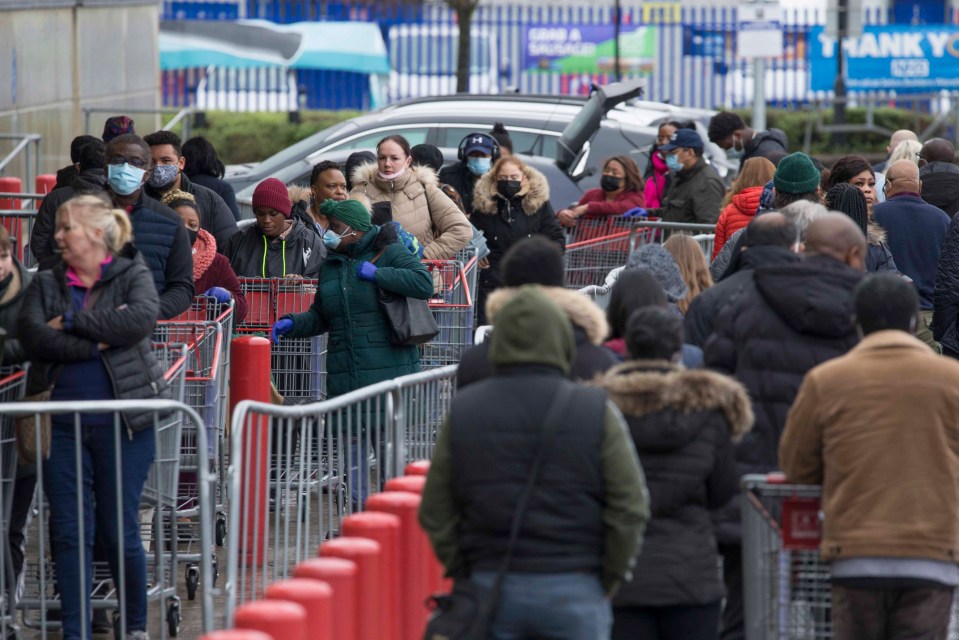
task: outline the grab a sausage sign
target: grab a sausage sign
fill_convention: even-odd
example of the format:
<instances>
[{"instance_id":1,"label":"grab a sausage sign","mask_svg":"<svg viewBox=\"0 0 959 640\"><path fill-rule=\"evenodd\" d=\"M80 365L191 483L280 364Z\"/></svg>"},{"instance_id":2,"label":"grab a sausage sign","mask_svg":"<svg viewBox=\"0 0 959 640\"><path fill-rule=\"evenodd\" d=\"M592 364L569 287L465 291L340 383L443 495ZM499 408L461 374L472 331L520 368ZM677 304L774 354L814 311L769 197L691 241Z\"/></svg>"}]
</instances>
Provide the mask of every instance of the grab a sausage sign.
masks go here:
<instances>
[{"instance_id":1,"label":"grab a sausage sign","mask_svg":"<svg viewBox=\"0 0 959 640\"><path fill-rule=\"evenodd\" d=\"M845 40L844 47L847 63L846 81L848 90L891 90L911 92L926 92L944 89L959 90L959 28L948 25L922 26L904 26L866 26L861 36ZM828 91L832 89L836 74L836 39L827 36L822 26L810 29L810 89L814 91Z\"/></svg>"}]
</instances>

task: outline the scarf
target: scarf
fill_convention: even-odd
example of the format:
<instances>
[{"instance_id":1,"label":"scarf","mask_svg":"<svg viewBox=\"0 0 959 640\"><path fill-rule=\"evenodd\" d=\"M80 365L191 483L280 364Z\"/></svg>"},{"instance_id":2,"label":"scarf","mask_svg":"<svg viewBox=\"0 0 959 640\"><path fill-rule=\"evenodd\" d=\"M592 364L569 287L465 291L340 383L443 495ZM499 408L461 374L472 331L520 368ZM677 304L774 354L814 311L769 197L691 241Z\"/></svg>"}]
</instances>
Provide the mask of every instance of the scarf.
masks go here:
<instances>
[{"instance_id":1,"label":"scarf","mask_svg":"<svg viewBox=\"0 0 959 640\"><path fill-rule=\"evenodd\" d=\"M215 257L217 249L215 239L210 233L203 229L199 229L197 238L193 246L193 273L194 281L197 281L211 265Z\"/></svg>"}]
</instances>

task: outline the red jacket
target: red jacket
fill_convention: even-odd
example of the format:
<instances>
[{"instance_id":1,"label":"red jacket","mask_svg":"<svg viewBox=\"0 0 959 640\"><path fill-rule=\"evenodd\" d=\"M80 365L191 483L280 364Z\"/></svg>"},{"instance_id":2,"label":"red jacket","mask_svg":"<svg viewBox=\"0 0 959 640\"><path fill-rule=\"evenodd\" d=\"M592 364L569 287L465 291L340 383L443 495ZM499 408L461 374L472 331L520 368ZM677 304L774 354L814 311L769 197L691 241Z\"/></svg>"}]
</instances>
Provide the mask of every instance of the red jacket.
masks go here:
<instances>
[{"instance_id":1,"label":"red jacket","mask_svg":"<svg viewBox=\"0 0 959 640\"><path fill-rule=\"evenodd\" d=\"M763 190L762 186L746 188L731 198L731 203L724 208L717 222L712 259L716 257L730 236L740 229L746 227L756 215L760 204L760 197Z\"/></svg>"},{"instance_id":2,"label":"red jacket","mask_svg":"<svg viewBox=\"0 0 959 640\"><path fill-rule=\"evenodd\" d=\"M587 215L592 216L611 216L621 215L631 209L638 207L645 207L645 199L643 193L636 191L624 190L611 202L606 202L606 194L602 189L594 188L585 192L579 201L579 205L588 204Z\"/></svg>"}]
</instances>

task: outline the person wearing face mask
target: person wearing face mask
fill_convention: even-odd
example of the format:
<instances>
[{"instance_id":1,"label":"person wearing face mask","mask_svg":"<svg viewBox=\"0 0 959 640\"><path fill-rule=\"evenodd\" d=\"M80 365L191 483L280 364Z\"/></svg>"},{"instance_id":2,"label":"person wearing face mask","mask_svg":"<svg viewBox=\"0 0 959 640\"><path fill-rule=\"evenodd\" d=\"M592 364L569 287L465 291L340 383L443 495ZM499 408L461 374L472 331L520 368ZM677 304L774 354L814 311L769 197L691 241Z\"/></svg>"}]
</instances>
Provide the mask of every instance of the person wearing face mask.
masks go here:
<instances>
[{"instance_id":1,"label":"person wearing face mask","mask_svg":"<svg viewBox=\"0 0 959 640\"><path fill-rule=\"evenodd\" d=\"M210 233L200 227L200 218L195 199L191 194L178 190L173 190L166 193L162 203L175 210L185 224L192 245L194 285L196 294L215 298L222 305L234 299L234 324L242 323L247 313L248 305L240 283L227 258L222 254L217 252L216 240Z\"/></svg>"},{"instance_id":2,"label":"person wearing face mask","mask_svg":"<svg viewBox=\"0 0 959 640\"><path fill-rule=\"evenodd\" d=\"M573 226L576 219L585 215L592 216L617 216L635 208L644 208L646 204L640 175L636 162L627 156L616 156L605 161L599 188L590 189L583 194L577 206L561 210L557 215L563 226Z\"/></svg>"},{"instance_id":3,"label":"person wearing face mask","mask_svg":"<svg viewBox=\"0 0 959 640\"><path fill-rule=\"evenodd\" d=\"M489 172L478 180L474 193L474 211L469 220L485 235L490 253L488 257L489 267L480 271L478 288L479 292L477 305L478 325L486 324L485 311L485 300L490 293L503 285L500 269L500 264L505 254L516 241L536 235L541 235L556 243L562 250L565 246L564 234L549 201L549 185L544 175L521 161L517 156L499 159Z\"/></svg>"},{"instance_id":4,"label":"person wearing face mask","mask_svg":"<svg viewBox=\"0 0 959 640\"><path fill-rule=\"evenodd\" d=\"M316 278L326 254L323 242L313 226L292 215L292 203L287 186L278 178L268 178L257 185L252 197L252 206L257 222L231 238L223 252L229 260L234 271L238 277L277 278L295 277Z\"/></svg>"},{"instance_id":5,"label":"person wearing face mask","mask_svg":"<svg viewBox=\"0 0 959 640\"><path fill-rule=\"evenodd\" d=\"M738 114L723 111L718 113L711 118L708 130L708 139L724 150L728 159L733 160L739 159L741 168L745 161L754 157L764 157L773 162L775 156L788 153L788 139L785 133L781 130L773 128L765 131L757 131L749 128Z\"/></svg>"},{"instance_id":6,"label":"person wearing face mask","mask_svg":"<svg viewBox=\"0 0 959 640\"><path fill-rule=\"evenodd\" d=\"M144 137L145 142L150 145L154 166L147 180L147 192L155 198L161 199L165 193L174 190L181 190L194 196L200 216L201 227L211 233L216 239L218 246L224 247L230 239L238 230L235 218L224 200L213 190L192 182L184 172L186 159L182 153L182 145L178 135L170 131L158 131Z\"/></svg>"},{"instance_id":7,"label":"person wearing face mask","mask_svg":"<svg viewBox=\"0 0 959 640\"><path fill-rule=\"evenodd\" d=\"M436 173L428 167L412 166L411 148L407 140L400 135L390 135L381 140L377 146L377 162L356 167L351 177L354 186L351 195L365 195L372 203L389 202L393 220L414 236L423 247L423 257L427 260L449 260L468 244L474 233L466 216L439 188Z\"/></svg>"},{"instance_id":8,"label":"person wearing face mask","mask_svg":"<svg viewBox=\"0 0 959 640\"><path fill-rule=\"evenodd\" d=\"M647 208L657 208L661 206L669 187L670 181L669 171L666 165L665 155L661 151L661 147L669 142L670 137L680 128L685 128L681 122L672 121L664 123L659 126L656 142L650 149L648 162L643 176L644 184L644 196Z\"/></svg>"},{"instance_id":9,"label":"person wearing face mask","mask_svg":"<svg viewBox=\"0 0 959 640\"><path fill-rule=\"evenodd\" d=\"M132 223L134 246L142 255L153 276L155 287L160 296L160 313L158 319L171 319L189 308L194 296L192 269L192 252L186 228L175 212L146 194L144 186L153 168L150 146L141 138L133 134L123 134L111 140L106 147L107 188L114 206L127 212Z\"/></svg>"},{"instance_id":10,"label":"person wearing face mask","mask_svg":"<svg viewBox=\"0 0 959 640\"><path fill-rule=\"evenodd\" d=\"M704 147L702 139L696 131L688 129L679 129L672 136L669 143L659 148L664 153L667 165L673 174L672 184L661 207L647 210L648 216L657 216L668 222L715 224L719 216L725 191L722 180L713 168L707 165L703 157Z\"/></svg>"},{"instance_id":11,"label":"person wearing face mask","mask_svg":"<svg viewBox=\"0 0 959 640\"><path fill-rule=\"evenodd\" d=\"M478 179L490 171L492 165L500 156L501 149L496 139L490 134L479 132L473 132L464 137L458 148L458 162L440 170L439 175L440 182L451 185L461 196L464 210L468 215L472 213L474 188Z\"/></svg>"}]
</instances>

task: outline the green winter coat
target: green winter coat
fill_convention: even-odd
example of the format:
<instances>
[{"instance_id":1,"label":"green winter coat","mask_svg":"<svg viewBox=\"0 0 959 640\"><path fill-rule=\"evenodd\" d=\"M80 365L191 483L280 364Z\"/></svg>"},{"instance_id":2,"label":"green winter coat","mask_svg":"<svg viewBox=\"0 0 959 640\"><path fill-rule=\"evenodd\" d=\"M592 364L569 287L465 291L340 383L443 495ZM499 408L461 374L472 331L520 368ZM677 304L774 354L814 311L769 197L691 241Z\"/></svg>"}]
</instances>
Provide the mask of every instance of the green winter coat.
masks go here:
<instances>
[{"instance_id":1,"label":"green winter coat","mask_svg":"<svg viewBox=\"0 0 959 640\"><path fill-rule=\"evenodd\" d=\"M375 226L358 242L346 248L343 253L330 251L319 272L317 292L313 303L307 312L285 316L293 320L294 326L288 337L307 337L329 332L327 363L327 397L335 397L368 385L419 371L419 355L417 346L395 346L390 343L388 322L377 300L376 287L411 298L429 299L433 292L433 280L427 268L400 243L389 242L377 262L376 283L360 280L356 272L362 263L373 259L390 236L385 236L377 243L382 228Z\"/></svg>"}]
</instances>

